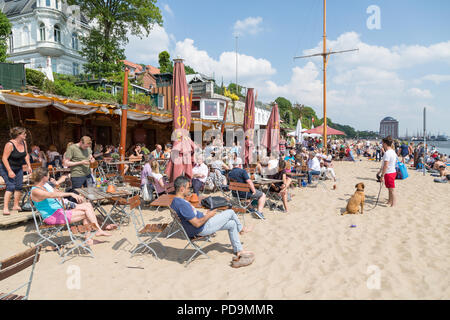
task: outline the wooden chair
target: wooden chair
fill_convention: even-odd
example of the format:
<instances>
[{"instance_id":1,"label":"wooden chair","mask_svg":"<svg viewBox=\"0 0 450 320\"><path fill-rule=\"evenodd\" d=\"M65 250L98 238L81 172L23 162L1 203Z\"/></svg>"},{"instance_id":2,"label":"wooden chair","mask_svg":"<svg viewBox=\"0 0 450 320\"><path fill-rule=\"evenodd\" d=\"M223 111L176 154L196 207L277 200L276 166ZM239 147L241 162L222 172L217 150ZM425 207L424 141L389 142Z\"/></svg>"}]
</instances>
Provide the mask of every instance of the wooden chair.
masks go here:
<instances>
[{"instance_id":1,"label":"wooden chair","mask_svg":"<svg viewBox=\"0 0 450 320\"><path fill-rule=\"evenodd\" d=\"M233 205L242 210L238 213L242 213L243 220L243 224L245 224L244 215L244 213L248 212L252 212L248 209L251 205L252 199L248 198L251 193L250 187L245 183L241 183L233 181L229 181L229 188L231 192L231 197L229 198ZM245 197L241 197L240 191L241 192L245 192L247 196Z\"/></svg>"},{"instance_id":2,"label":"wooden chair","mask_svg":"<svg viewBox=\"0 0 450 320\"><path fill-rule=\"evenodd\" d=\"M31 168L33 171L38 168L42 167L42 162L33 162L35 163L31 163Z\"/></svg>"},{"instance_id":3,"label":"wooden chair","mask_svg":"<svg viewBox=\"0 0 450 320\"><path fill-rule=\"evenodd\" d=\"M193 255L189 258L185 264L185 267L191 263L197 254L205 255L208 259L210 257L202 250L203 248L196 244L200 241L210 242L211 240L210 239L212 235L204 236L205 237L200 236L196 237L189 237L187 233L182 224L181 220L176 212L170 207L169 208L170 212L174 223L176 227L176 231L173 234L179 231L181 231L183 235L183 236L188 242L181 252L183 252L189 246L191 246L195 251Z\"/></svg>"},{"instance_id":4,"label":"wooden chair","mask_svg":"<svg viewBox=\"0 0 450 320\"><path fill-rule=\"evenodd\" d=\"M27 282L26 282L17 288L13 290L8 293L0 293L0 300L27 300L29 295L30 290L34 272L35 264L39 261L40 253L41 246L38 245L23 252L4 260L0 261L0 281L10 277L27 268L32 266L31 274ZM27 287L25 295L23 296L15 294L15 292L26 286Z\"/></svg>"},{"instance_id":5,"label":"wooden chair","mask_svg":"<svg viewBox=\"0 0 450 320\"><path fill-rule=\"evenodd\" d=\"M130 217L133 223L139 243L136 247L131 253L131 258L138 252L142 249L151 251L155 256L156 260L158 257L154 249L149 246L152 243L156 242L161 243L157 238L166 228L168 225L167 223L163 224L145 224L142 213L140 205L141 205L141 201L138 195L137 195L129 199L129 212L127 213Z\"/></svg>"}]
</instances>

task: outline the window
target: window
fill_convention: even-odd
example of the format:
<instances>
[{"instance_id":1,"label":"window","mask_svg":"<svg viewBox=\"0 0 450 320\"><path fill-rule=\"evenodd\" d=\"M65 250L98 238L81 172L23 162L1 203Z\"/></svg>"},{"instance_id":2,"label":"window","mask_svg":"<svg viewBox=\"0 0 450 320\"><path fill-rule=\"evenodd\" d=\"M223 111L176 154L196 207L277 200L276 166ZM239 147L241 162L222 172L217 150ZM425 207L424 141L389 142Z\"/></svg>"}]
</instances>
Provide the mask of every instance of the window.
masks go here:
<instances>
[{"instance_id":1,"label":"window","mask_svg":"<svg viewBox=\"0 0 450 320\"><path fill-rule=\"evenodd\" d=\"M54 28L54 41L58 43L61 43L61 31L59 26L57 25L55 25Z\"/></svg>"},{"instance_id":2,"label":"window","mask_svg":"<svg viewBox=\"0 0 450 320\"><path fill-rule=\"evenodd\" d=\"M13 52L14 47L13 36L12 32L11 31L9 38L9 44L10 52Z\"/></svg>"},{"instance_id":3,"label":"window","mask_svg":"<svg viewBox=\"0 0 450 320\"><path fill-rule=\"evenodd\" d=\"M50 0L46 0L46 6L49 7L51 6Z\"/></svg>"},{"instance_id":4,"label":"window","mask_svg":"<svg viewBox=\"0 0 450 320\"><path fill-rule=\"evenodd\" d=\"M219 116L223 119L224 114L225 112L225 104L222 102L220 102L219 105Z\"/></svg>"},{"instance_id":5,"label":"window","mask_svg":"<svg viewBox=\"0 0 450 320\"><path fill-rule=\"evenodd\" d=\"M57 73L57 62L56 58L51 58L51 62L52 72Z\"/></svg>"},{"instance_id":6,"label":"window","mask_svg":"<svg viewBox=\"0 0 450 320\"><path fill-rule=\"evenodd\" d=\"M213 117L217 117L217 101L211 100L205 100L204 103L204 115L206 116Z\"/></svg>"},{"instance_id":7,"label":"window","mask_svg":"<svg viewBox=\"0 0 450 320\"><path fill-rule=\"evenodd\" d=\"M79 64L74 62L73 63L73 74L74 76L79 75Z\"/></svg>"},{"instance_id":8,"label":"window","mask_svg":"<svg viewBox=\"0 0 450 320\"><path fill-rule=\"evenodd\" d=\"M192 101L191 111L200 111L200 101L196 100Z\"/></svg>"},{"instance_id":9,"label":"window","mask_svg":"<svg viewBox=\"0 0 450 320\"><path fill-rule=\"evenodd\" d=\"M78 38L77 33L73 32L75 33L72 33L72 49L77 50L78 50Z\"/></svg>"},{"instance_id":10,"label":"window","mask_svg":"<svg viewBox=\"0 0 450 320\"><path fill-rule=\"evenodd\" d=\"M22 44L20 45L25 46L29 45L29 40L28 42L29 38L28 40L29 34L28 27L24 27L22 31Z\"/></svg>"},{"instance_id":11,"label":"window","mask_svg":"<svg viewBox=\"0 0 450 320\"><path fill-rule=\"evenodd\" d=\"M40 32L40 39L41 41L45 41L46 40L45 25L42 23L41 23L39 28Z\"/></svg>"},{"instance_id":12,"label":"window","mask_svg":"<svg viewBox=\"0 0 450 320\"><path fill-rule=\"evenodd\" d=\"M57 0L55 2L56 9L59 9L59 1Z\"/></svg>"}]
</instances>

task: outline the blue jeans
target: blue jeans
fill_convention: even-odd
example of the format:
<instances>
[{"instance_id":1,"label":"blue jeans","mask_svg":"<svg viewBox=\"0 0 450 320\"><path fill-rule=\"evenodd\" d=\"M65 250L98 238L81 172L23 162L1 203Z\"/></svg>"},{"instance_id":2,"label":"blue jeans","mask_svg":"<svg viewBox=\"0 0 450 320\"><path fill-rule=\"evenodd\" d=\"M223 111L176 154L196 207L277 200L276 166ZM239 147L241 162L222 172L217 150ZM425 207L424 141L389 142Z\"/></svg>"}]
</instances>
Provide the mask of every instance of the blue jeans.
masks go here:
<instances>
[{"instance_id":1,"label":"blue jeans","mask_svg":"<svg viewBox=\"0 0 450 320\"><path fill-rule=\"evenodd\" d=\"M17 191L22 191L23 187L23 172L22 167L18 168L11 168L11 170L16 174L15 178L10 178L6 169L3 163L1 163L0 168L0 174L3 178L5 182L6 186L6 191L12 192Z\"/></svg>"},{"instance_id":2,"label":"blue jeans","mask_svg":"<svg viewBox=\"0 0 450 320\"><path fill-rule=\"evenodd\" d=\"M312 180L312 176L315 175L320 175L320 171L316 171L312 170L313 171L308 171L308 184L311 184Z\"/></svg>"},{"instance_id":3,"label":"blue jeans","mask_svg":"<svg viewBox=\"0 0 450 320\"><path fill-rule=\"evenodd\" d=\"M91 174L89 174L89 175L81 177L71 177L72 187L72 191L76 190L75 189L83 187L87 187L87 182L89 179L92 183L93 182Z\"/></svg>"},{"instance_id":4,"label":"blue jeans","mask_svg":"<svg viewBox=\"0 0 450 320\"><path fill-rule=\"evenodd\" d=\"M230 209L217 214L206 222L202 231L197 235L204 236L210 235L220 230L228 230L230 241L233 248L234 253L242 251L242 246L240 241L239 234L243 227L234 211Z\"/></svg>"}]
</instances>

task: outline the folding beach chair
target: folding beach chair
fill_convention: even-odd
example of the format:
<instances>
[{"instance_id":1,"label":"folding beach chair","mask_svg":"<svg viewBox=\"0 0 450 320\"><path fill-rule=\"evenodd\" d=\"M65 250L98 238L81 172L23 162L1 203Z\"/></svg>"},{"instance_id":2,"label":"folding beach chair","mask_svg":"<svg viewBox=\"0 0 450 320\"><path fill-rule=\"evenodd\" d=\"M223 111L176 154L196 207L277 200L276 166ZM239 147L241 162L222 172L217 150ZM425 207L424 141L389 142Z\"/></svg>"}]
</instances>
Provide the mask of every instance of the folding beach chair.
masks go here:
<instances>
[{"instance_id":1,"label":"folding beach chair","mask_svg":"<svg viewBox=\"0 0 450 320\"><path fill-rule=\"evenodd\" d=\"M61 256L61 246L51 239L58 237L62 237L62 231L66 228L66 224L54 225L47 225L44 223L40 214L35 207L32 201L31 201L32 214L37 234L40 238L36 244L39 245L47 241L54 245L57 249L58 252Z\"/></svg>"},{"instance_id":2,"label":"folding beach chair","mask_svg":"<svg viewBox=\"0 0 450 320\"><path fill-rule=\"evenodd\" d=\"M0 300L27 300L28 298L33 278L35 265L39 261L40 253L41 246L38 245L23 252L4 260L0 261L0 281L10 277L27 268L32 266L31 272L28 281L8 293L0 293ZM27 287L25 295L23 296L14 293L26 286Z\"/></svg>"},{"instance_id":3,"label":"folding beach chair","mask_svg":"<svg viewBox=\"0 0 450 320\"><path fill-rule=\"evenodd\" d=\"M103 180L107 180L106 175L101 165L100 166L98 161L96 161L90 164L90 168L92 169L94 179L97 180L95 179L99 178Z\"/></svg>"},{"instance_id":4,"label":"folding beach chair","mask_svg":"<svg viewBox=\"0 0 450 320\"><path fill-rule=\"evenodd\" d=\"M240 209L238 213L241 213L244 226L245 224L245 213L247 212L251 213L250 207L252 202L250 198L251 191L249 186L245 183L241 183L233 181L229 181L229 188L232 194L228 198L231 202L233 206L235 206ZM242 197L239 192L246 192L246 197Z\"/></svg>"},{"instance_id":5,"label":"folding beach chair","mask_svg":"<svg viewBox=\"0 0 450 320\"><path fill-rule=\"evenodd\" d=\"M129 199L129 209L128 213L133 223L139 243L136 247L131 253L131 258L142 249L151 251L155 256L156 260L158 257L154 249L149 246L151 243L156 242L161 243L157 238L166 228L168 225L167 223L163 224L145 224L142 213L140 205L141 205L141 201L138 195L137 195Z\"/></svg>"},{"instance_id":6,"label":"folding beach chair","mask_svg":"<svg viewBox=\"0 0 450 320\"><path fill-rule=\"evenodd\" d=\"M93 259L94 258L94 254L87 244L88 241L92 239L92 238L98 231L94 223L83 225L84 224L74 225L70 225L68 221L66 213L63 207L64 214L67 230L69 234L70 241L73 246L70 250L68 245L67 250L61 254L62 259L61 263L64 263L67 257L71 253L78 249L78 252L81 253L81 249L83 249L89 253Z\"/></svg>"},{"instance_id":7,"label":"folding beach chair","mask_svg":"<svg viewBox=\"0 0 450 320\"><path fill-rule=\"evenodd\" d=\"M205 255L205 256L209 258L209 257L202 249L204 248L197 245L197 242L203 241L206 242L211 242L210 237L211 239L211 235L206 236L202 237L202 236L192 238L188 236L188 235L185 230L177 213L170 207L169 208L176 229L175 233L179 231L181 231L183 238L185 238L188 242L184 248L183 247L182 253L189 246L191 246L195 251L193 255L189 258L185 264L185 267L191 263L197 254Z\"/></svg>"}]
</instances>

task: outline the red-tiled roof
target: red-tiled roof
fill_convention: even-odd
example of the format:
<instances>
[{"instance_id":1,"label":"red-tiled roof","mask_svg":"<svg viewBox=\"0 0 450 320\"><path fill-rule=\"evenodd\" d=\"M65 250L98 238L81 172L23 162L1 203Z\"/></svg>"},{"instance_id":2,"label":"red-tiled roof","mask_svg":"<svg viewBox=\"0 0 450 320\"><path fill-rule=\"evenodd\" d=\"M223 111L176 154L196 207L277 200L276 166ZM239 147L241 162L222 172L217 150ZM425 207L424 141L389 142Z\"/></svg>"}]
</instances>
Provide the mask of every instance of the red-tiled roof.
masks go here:
<instances>
[{"instance_id":1,"label":"red-tiled roof","mask_svg":"<svg viewBox=\"0 0 450 320\"><path fill-rule=\"evenodd\" d=\"M160 73L160 69L150 65L146 65L146 67L152 75L153 74L158 74Z\"/></svg>"},{"instance_id":2,"label":"red-tiled roof","mask_svg":"<svg viewBox=\"0 0 450 320\"><path fill-rule=\"evenodd\" d=\"M126 60L123 60L124 65L134 68L137 72L141 72L142 70L142 66Z\"/></svg>"}]
</instances>

